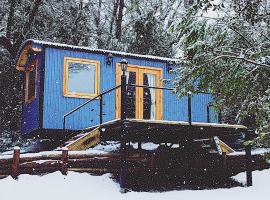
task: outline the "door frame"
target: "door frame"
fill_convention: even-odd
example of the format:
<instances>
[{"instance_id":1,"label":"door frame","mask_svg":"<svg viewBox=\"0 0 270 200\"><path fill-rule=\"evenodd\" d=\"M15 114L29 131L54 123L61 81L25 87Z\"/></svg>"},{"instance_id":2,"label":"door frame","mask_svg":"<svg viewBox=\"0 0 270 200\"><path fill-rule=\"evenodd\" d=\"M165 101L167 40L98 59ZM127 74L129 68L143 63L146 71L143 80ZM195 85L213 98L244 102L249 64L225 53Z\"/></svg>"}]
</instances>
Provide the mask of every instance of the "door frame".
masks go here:
<instances>
[{"instance_id":1,"label":"door frame","mask_svg":"<svg viewBox=\"0 0 270 200\"><path fill-rule=\"evenodd\" d=\"M153 67L143 66L128 64L128 70L126 71L132 71L137 73L136 78L136 84L139 85L143 85L143 74L146 73L155 74L156 76L156 87L162 87L162 83L163 69L161 68L157 68ZM136 88L136 104L135 111L136 109L135 118L138 119L143 119L143 103L139 103L144 101L143 100L143 88L137 87ZM162 120L163 118L163 100L162 89L156 89L156 119L154 120ZM116 119L120 119L121 109L121 90L119 87L116 91ZM121 78L122 72L120 63L116 63L116 85L120 85L121 83Z\"/></svg>"}]
</instances>

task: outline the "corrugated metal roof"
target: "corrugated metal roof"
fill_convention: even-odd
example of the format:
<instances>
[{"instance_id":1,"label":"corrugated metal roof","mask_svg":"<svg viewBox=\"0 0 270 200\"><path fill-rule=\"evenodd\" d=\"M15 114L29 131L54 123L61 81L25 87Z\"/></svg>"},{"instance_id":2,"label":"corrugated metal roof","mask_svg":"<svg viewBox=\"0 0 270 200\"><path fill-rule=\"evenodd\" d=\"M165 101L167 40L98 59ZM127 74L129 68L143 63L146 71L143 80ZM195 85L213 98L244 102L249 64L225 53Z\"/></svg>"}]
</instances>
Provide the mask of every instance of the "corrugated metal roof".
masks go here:
<instances>
[{"instance_id":1,"label":"corrugated metal roof","mask_svg":"<svg viewBox=\"0 0 270 200\"><path fill-rule=\"evenodd\" d=\"M44 45L44 46L60 48L65 49L69 49L77 51L83 51L96 53L107 54L111 53L112 54L115 56L129 57L133 57L138 58L155 60L162 61L167 61L178 62L179 60L180 59L162 57L150 55L145 55L129 53L117 51L108 50L100 49L95 49L87 47L70 45L66 44L57 43L44 41L39 40L29 39L30 40L26 40L23 44L22 47L28 43L31 42L38 44Z\"/></svg>"}]
</instances>

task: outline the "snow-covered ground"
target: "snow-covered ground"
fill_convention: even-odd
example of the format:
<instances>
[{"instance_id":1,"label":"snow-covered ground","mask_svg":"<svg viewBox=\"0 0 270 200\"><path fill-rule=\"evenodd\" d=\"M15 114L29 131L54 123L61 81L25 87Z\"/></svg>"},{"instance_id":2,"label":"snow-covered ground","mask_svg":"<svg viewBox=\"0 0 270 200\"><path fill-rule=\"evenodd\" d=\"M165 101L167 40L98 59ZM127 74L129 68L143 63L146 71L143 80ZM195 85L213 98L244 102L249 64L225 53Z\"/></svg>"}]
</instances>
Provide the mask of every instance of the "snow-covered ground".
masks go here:
<instances>
[{"instance_id":1,"label":"snow-covered ground","mask_svg":"<svg viewBox=\"0 0 270 200\"><path fill-rule=\"evenodd\" d=\"M32 200L46 200L50 199L55 200L66 200L97 199L104 200L102 199L119 200L123 199L136 200L145 200L143 199L156 200L170 198L173 200L177 199L190 200L196 199L205 200L233 200L237 198L237 200L252 200L256 199L265 200L270 200L269 186L270 180L270 170L266 170L262 171L257 171L253 172L253 187L236 187L228 189L196 190L177 190L165 192L137 192L131 191L125 194L121 194L119 191L119 184L112 179L110 174L106 174L101 176L94 176L84 173L69 172L67 176L63 176L60 172L53 173L42 176L20 175L18 180L14 180L10 176L0 180L0 199L7 200L23 199ZM234 179L245 184L245 173L241 173L234 177Z\"/></svg>"}]
</instances>

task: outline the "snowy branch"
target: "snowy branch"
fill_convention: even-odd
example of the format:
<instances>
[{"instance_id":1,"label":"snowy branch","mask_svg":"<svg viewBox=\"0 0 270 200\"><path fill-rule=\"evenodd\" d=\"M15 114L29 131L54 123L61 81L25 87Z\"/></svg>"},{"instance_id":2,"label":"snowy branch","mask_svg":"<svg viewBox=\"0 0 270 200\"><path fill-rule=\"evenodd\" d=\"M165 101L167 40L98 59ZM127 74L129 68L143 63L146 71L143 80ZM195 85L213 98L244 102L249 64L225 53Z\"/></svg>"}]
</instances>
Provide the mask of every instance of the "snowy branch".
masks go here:
<instances>
[{"instance_id":1,"label":"snowy branch","mask_svg":"<svg viewBox=\"0 0 270 200\"><path fill-rule=\"evenodd\" d=\"M225 58L229 58L241 60L246 62L249 63L260 66L265 67L270 69L270 65L268 65L263 63L259 63L253 60L242 57L230 55L221 55L219 56L218 56L211 60L210 62L214 62L214 61ZM209 63L209 62L207 63L208 65Z\"/></svg>"}]
</instances>

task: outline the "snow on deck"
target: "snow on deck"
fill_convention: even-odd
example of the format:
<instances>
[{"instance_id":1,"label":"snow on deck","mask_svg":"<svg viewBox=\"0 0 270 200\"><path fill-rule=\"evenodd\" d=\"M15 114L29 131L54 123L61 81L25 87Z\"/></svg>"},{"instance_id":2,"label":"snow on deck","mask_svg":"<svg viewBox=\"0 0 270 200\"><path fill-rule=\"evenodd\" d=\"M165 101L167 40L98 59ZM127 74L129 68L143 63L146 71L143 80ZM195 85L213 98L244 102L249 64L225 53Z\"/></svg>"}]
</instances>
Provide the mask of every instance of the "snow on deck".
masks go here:
<instances>
[{"instance_id":1,"label":"snow on deck","mask_svg":"<svg viewBox=\"0 0 270 200\"><path fill-rule=\"evenodd\" d=\"M252 155L256 155L261 154L259 155L268 154L270 153L270 149L264 148L256 148L258 149L253 149L251 152ZM245 151L235 151L235 152L228 154L231 155L245 155Z\"/></svg>"},{"instance_id":2,"label":"snow on deck","mask_svg":"<svg viewBox=\"0 0 270 200\"><path fill-rule=\"evenodd\" d=\"M97 199L104 200L102 199L119 200L125 199L134 200L161 200L170 198L173 200L180 199L189 200L187 199L202 200L232 200L237 198L237 200L252 200L257 199L266 200L270 199L268 191L269 190L270 174L270 170L265 170L263 171L255 171L253 174L253 182L254 186L250 187L236 187L228 189L196 190L182 190L176 191L176 190L165 192L137 192L131 191L125 194L121 194L119 191L119 184L113 181L110 174L106 174L102 176L94 176L84 173L69 172L67 176L63 176L60 172L57 172L42 176L24 175L20 175L18 180L14 180L10 176L1 180L0 181L0 195L1 199L9 200L18 199L37 200L35 199L46 200L50 199L59 200L63 199L67 200L82 199ZM234 179L245 184L245 173L241 173L234 177Z\"/></svg>"}]
</instances>

